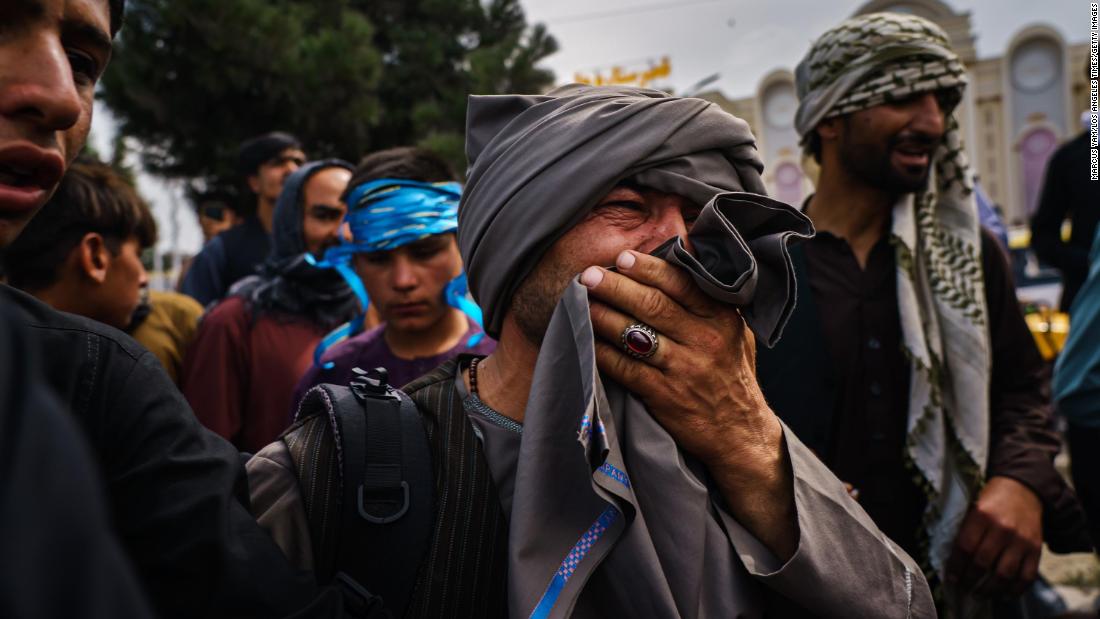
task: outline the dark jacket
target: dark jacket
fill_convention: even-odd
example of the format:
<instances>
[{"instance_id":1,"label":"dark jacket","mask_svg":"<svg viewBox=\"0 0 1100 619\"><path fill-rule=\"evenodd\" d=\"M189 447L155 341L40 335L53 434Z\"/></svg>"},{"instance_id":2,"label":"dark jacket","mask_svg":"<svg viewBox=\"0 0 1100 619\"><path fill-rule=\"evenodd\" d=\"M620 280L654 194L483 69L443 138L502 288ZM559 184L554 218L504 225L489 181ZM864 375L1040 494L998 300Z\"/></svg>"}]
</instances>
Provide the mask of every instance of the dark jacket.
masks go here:
<instances>
[{"instance_id":1,"label":"dark jacket","mask_svg":"<svg viewBox=\"0 0 1100 619\"><path fill-rule=\"evenodd\" d=\"M1015 290L994 237L982 234L982 252L986 294L989 301L989 322L993 335L989 459L987 474L1009 476L1032 489L1043 503L1044 540L1057 552L1089 551L1091 547L1083 512L1074 494L1052 464L1062 444L1051 419L1048 381L1015 299ZM790 248L797 281L797 303L778 343L773 349L757 346L757 378L771 407L806 445L822 456L827 465L833 466L829 458L835 409L840 385L823 332L809 277L804 246ZM1010 300L1008 305L989 298L991 288L1001 289ZM1025 354L1004 349L1011 342L1020 342L1032 348Z\"/></svg>"},{"instance_id":2,"label":"dark jacket","mask_svg":"<svg viewBox=\"0 0 1100 619\"><path fill-rule=\"evenodd\" d=\"M80 617L91 619L140 619L153 616L134 572L109 524L102 486L88 448L73 420L46 386L37 362L40 352L21 327L23 321L16 308L0 302L0 545L5 557L0 562L0 616L16 618L61 619Z\"/></svg>"},{"instance_id":3,"label":"dark jacket","mask_svg":"<svg viewBox=\"0 0 1100 619\"><path fill-rule=\"evenodd\" d=\"M180 286L180 292L190 296L206 306L223 298L233 283L254 273L269 255L271 248L271 236L264 229L258 218L250 216L243 223L219 234L209 241L194 258Z\"/></svg>"},{"instance_id":4,"label":"dark jacket","mask_svg":"<svg viewBox=\"0 0 1100 619\"><path fill-rule=\"evenodd\" d=\"M1037 210L1031 222L1032 246L1040 259L1062 271L1064 289L1060 305L1062 311L1068 311L1088 272L1088 256L1100 215L1100 181L1090 181L1089 130L1061 146L1053 155L1048 164L1044 183ZM1063 242L1061 232L1063 221L1068 217L1072 224L1069 242Z\"/></svg>"},{"instance_id":5,"label":"dark jacket","mask_svg":"<svg viewBox=\"0 0 1100 619\"><path fill-rule=\"evenodd\" d=\"M290 614L309 605L318 593L310 575L293 570L267 534L259 528L248 512L248 490L239 453L228 443L201 427L155 357L122 332L85 318L56 311L16 289L0 285L0 303L21 309L23 326L44 352L43 375L83 430L106 486L111 522L160 617L276 617Z\"/></svg>"}]
</instances>

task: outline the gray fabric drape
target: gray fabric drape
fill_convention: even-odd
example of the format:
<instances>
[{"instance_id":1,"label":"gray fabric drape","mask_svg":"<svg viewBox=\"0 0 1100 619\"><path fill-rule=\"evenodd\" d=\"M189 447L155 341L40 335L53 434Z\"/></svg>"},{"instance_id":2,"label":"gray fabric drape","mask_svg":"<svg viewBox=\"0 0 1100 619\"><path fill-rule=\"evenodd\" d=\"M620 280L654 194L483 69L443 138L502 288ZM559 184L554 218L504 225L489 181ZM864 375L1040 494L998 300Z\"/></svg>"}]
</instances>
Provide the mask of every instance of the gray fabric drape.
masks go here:
<instances>
[{"instance_id":1,"label":"gray fabric drape","mask_svg":"<svg viewBox=\"0 0 1100 619\"><path fill-rule=\"evenodd\" d=\"M739 307L758 339L769 346L777 339L794 303L793 269L786 248L791 241L813 235L811 222L795 209L765 196L753 137L746 124L704 100L675 98L650 90L569 86L544 96L471 97L466 148L472 165L459 213L459 241L475 298L485 311L486 331L497 335L513 292L550 245L580 220L610 188L625 179L706 205L690 232L694 255L688 253L680 239L671 239L653 253L688 270L702 289L714 298ZM566 289L553 316L538 357L520 445L509 528L509 601L511 617L560 617L608 612L667 617L725 616L759 607L761 597L750 588L720 509L712 502L704 468L681 453L673 440L628 391L602 380L596 368L586 289L574 280ZM579 595L600 564L599 583Z\"/></svg>"},{"instance_id":2,"label":"gray fabric drape","mask_svg":"<svg viewBox=\"0 0 1100 619\"><path fill-rule=\"evenodd\" d=\"M575 604L583 615L614 611L625 616L696 617L727 616L756 608L761 603L759 593L736 585L745 583L742 566L711 496L704 467L679 450L673 438L650 416L640 401L617 384L603 381L596 369L587 290L575 280L567 288L556 310L539 355L525 417L524 434L519 453L510 524L509 597L511 616L527 616L540 605L550 611L545 616L567 616ZM790 208L757 195L722 194L709 204L689 235L699 258L689 256L678 241L662 246L656 254L689 270L706 294L733 305L752 301L770 315L785 317L793 306L793 277L786 244L811 233L810 224ZM767 224L741 230L730 224L745 212L753 212ZM599 579L581 596L582 587L600 565Z\"/></svg>"}]
</instances>

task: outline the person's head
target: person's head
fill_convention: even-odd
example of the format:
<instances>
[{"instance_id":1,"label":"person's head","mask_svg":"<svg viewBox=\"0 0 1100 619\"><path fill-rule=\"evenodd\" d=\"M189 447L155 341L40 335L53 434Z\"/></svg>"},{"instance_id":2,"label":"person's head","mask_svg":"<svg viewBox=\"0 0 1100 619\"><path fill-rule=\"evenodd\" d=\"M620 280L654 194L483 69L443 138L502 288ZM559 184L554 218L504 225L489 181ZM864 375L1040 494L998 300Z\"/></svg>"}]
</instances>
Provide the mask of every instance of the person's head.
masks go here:
<instances>
[{"instance_id":1,"label":"person's head","mask_svg":"<svg viewBox=\"0 0 1100 619\"><path fill-rule=\"evenodd\" d=\"M67 166L78 155L86 140L91 122L95 85L110 59L113 37L120 27L123 8L123 0L13 0L0 3L0 248L10 243L53 193Z\"/></svg>"},{"instance_id":2,"label":"person's head","mask_svg":"<svg viewBox=\"0 0 1100 619\"><path fill-rule=\"evenodd\" d=\"M454 311L445 298L446 289L462 272L462 263L453 231L457 225L454 212L458 199L455 175L440 157L425 149L401 147L370 154L359 163L345 197L352 209L352 242L361 250L354 254L354 266L381 321L386 323L386 328L401 332L424 332L444 323L447 313ZM432 233L407 234L396 240L379 238L386 230L371 224L371 210L390 208L399 203L414 206L419 216L404 223ZM383 181L409 181L405 187ZM373 191L358 191L380 182Z\"/></svg>"},{"instance_id":3,"label":"person's head","mask_svg":"<svg viewBox=\"0 0 1100 619\"><path fill-rule=\"evenodd\" d=\"M820 164L822 177L830 176L865 185L894 196L924 189L934 164L934 155L954 121L950 114L961 98L966 83L965 68L950 48L946 34L936 25L918 16L884 13L855 16L820 36L795 71L800 103L795 126L802 135L804 149Z\"/></svg>"},{"instance_id":4,"label":"person's head","mask_svg":"<svg viewBox=\"0 0 1100 619\"><path fill-rule=\"evenodd\" d=\"M303 187L300 201L302 214L302 235L306 251L320 258L326 249L340 244L344 237L344 219L347 209L341 198L352 176L349 170L340 166L330 166L316 172L310 176Z\"/></svg>"},{"instance_id":5,"label":"person's head","mask_svg":"<svg viewBox=\"0 0 1100 619\"><path fill-rule=\"evenodd\" d=\"M352 165L337 158L306 163L287 178L284 190L279 196L275 208L273 220L273 241L272 256L274 260L293 259L307 252L320 259L326 249L339 244L342 238L343 217L347 210L340 199L352 175Z\"/></svg>"},{"instance_id":6,"label":"person's head","mask_svg":"<svg viewBox=\"0 0 1100 619\"><path fill-rule=\"evenodd\" d=\"M133 188L113 169L102 163L78 160L70 168L53 196L5 253L5 264L10 284L42 298L60 310L77 313L121 329L126 327L139 303L142 290L147 285L147 276L141 260L141 252L156 241L156 226L150 210Z\"/></svg>"},{"instance_id":7,"label":"person's head","mask_svg":"<svg viewBox=\"0 0 1100 619\"><path fill-rule=\"evenodd\" d=\"M728 190L764 194L753 138L747 124L707 102L641 89L569 86L540 97L502 96L470 98L467 130L467 154L472 166L459 214L458 238L474 297L484 310L486 331L505 345L512 325L524 340L538 346L566 285L589 265L610 266L625 249L649 254L667 241L679 238L693 251L686 236L705 205L716 195Z\"/></svg>"},{"instance_id":8,"label":"person's head","mask_svg":"<svg viewBox=\"0 0 1100 619\"><path fill-rule=\"evenodd\" d=\"M272 132L252 138L241 144L238 153L238 172L245 180L250 191L257 195L258 200L274 203L277 199L288 176L304 164L306 158L301 145L297 138L285 132Z\"/></svg>"},{"instance_id":9,"label":"person's head","mask_svg":"<svg viewBox=\"0 0 1100 619\"><path fill-rule=\"evenodd\" d=\"M203 237L204 243L241 222L241 217L232 205L232 200L228 197L214 193L210 193L200 197L198 201L198 218Z\"/></svg>"}]
</instances>

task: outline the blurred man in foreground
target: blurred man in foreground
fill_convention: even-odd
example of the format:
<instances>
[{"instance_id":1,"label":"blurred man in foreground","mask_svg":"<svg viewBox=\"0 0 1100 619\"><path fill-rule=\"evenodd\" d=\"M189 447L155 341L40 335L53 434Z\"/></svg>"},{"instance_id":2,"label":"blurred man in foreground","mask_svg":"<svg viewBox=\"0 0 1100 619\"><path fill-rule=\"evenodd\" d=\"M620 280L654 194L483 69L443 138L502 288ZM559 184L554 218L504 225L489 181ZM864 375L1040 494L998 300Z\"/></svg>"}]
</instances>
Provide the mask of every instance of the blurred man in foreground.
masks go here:
<instances>
[{"instance_id":1,"label":"blurred man in foreground","mask_svg":"<svg viewBox=\"0 0 1100 619\"><path fill-rule=\"evenodd\" d=\"M0 533L5 551L0 589L0 615L18 617L68 616L143 617L150 613L130 574L135 573L154 611L161 617L267 617L312 612L337 617L343 600L331 591L320 597L311 579L292 570L270 539L254 522L244 506L244 477L237 450L200 426L155 359L123 333L86 318L59 312L18 290L0 284L0 308L4 321L0 344L0 433L5 443L0 460ZM36 0L0 3L0 248L5 248L52 195L67 166L82 148L90 125L95 84L110 57L113 36L122 24L122 2L101 0ZM76 439L69 424L74 419L84 435ZM39 372L32 365L36 353L43 363ZM101 481L106 485L103 497L95 491Z\"/></svg>"}]
</instances>

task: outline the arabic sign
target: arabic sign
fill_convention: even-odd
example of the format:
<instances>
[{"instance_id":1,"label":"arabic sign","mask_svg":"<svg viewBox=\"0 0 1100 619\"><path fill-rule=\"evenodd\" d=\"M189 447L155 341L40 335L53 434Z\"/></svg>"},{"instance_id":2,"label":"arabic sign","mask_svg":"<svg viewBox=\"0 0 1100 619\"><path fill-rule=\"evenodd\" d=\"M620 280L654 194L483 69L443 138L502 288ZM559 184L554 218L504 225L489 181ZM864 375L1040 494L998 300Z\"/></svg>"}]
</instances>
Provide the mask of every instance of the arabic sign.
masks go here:
<instances>
[{"instance_id":1,"label":"arabic sign","mask_svg":"<svg viewBox=\"0 0 1100 619\"><path fill-rule=\"evenodd\" d=\"M613 66L607 74L598 69L591 74L574 73L574 82L592 85L635 85L644 87L661 78L667 78L671 72L670 57L664 56L658 64L650 63L648 68L640 70L630 71L621 66Z\"/></svg>"}]
</instances>

